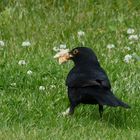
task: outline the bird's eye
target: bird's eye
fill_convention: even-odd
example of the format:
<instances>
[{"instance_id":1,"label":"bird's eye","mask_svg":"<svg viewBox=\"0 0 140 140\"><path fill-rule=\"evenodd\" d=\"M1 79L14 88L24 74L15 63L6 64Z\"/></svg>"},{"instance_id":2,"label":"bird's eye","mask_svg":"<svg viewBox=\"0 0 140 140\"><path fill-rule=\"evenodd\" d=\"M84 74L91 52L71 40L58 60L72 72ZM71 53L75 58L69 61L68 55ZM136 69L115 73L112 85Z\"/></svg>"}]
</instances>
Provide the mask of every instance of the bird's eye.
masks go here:
<instances>
[{"instance_id":1,"label":"bird's eye","mask_svg":"<svg viewBox=\"0 0 140 140\"><path fill-rule=\"evenodd\" d=\"M73 54L75 55L80 52L77 50L79 49L74 49L76 50L73 50Z\"/></svg>"}]
</instances>

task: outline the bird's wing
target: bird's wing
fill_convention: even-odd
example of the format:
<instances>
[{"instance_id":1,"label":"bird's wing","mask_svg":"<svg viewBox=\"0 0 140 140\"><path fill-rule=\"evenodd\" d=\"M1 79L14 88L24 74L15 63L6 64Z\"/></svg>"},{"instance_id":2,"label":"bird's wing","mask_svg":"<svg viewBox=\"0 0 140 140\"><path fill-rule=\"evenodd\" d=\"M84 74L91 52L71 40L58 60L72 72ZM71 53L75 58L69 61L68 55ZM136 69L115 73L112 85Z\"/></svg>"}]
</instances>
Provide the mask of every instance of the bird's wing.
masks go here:
<instances>
[{"instance_id":1,"label":"bird's wing","mask_svg":"<svg viewBox=\"0 0 140 140\"><path fill-rule=\"evenodd\" d=\"M95 86L99 86L105 88L110 89L111 87L109 80L106 74L102 68L98 69L89 71L79 72L81 71L71 71L68 75L66 82L66 85L70 87L80 87Z\"/></svg>"}]
</instances>

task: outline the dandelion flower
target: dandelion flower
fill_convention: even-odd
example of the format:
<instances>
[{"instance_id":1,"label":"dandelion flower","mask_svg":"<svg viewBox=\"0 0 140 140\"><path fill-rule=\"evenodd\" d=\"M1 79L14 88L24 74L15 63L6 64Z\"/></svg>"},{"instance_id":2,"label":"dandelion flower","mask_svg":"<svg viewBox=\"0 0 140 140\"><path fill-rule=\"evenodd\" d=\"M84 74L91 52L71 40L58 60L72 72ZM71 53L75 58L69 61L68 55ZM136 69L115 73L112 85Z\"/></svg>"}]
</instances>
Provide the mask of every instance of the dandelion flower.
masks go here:
<instances>
[{"instance_id":1,"label":"dandelion flower","mask_svg":"<svg viewBox=\"0 0 140 140\"><path fill-rule=\"evenodd\" d=\"M128 28L127 33L128 34L132 34L136 31L132 28Z\"/></svg>"},{"instance_id":2,"label":"dandelion flower","mask_svg":"<svg viewBox=\"0 0 140 140\"><path fill-rule=\"evenodd\" d=\"M22 41L22 46L24 47L28 47L32 44L28 41L24 41L23 43Z\"/></svg>"},{"instance_id":3,"label":"dandelion flower","mask_svg":"<svg viewBox=\"0 0 140 140\"><path fill-rule=\"evenodd\" d=\"M4 47L5 44L4 41L0 40L0 47Z\"/></svg>"},{"instance_id":4,"label":"dandelion flower","mask_svg":"<svg viewBox=\"0 0 140 140\"><path fill-rule=\"evenodd\" d=\"M30 70L28 70L27 73L28 75L32 75L33 72Z\"/></svg>"},{"instance_id":5,"label":"dandelion flower","mask_svg":"<svg viewBox=\"0 0 140 140\"><path fill-rule=\"evenodd\" d=\"M128 39L131 40L138 40L138 35L130 35Z\"/></svg>"},{"instance_id":6,"label":"dandelion flower","mask_svg":"<svg viewBox=\"0 0 140 140\"><path fill-rule=\"evenodd\" d=\"M45 87L43 86L39 86L39 90L42 91L46 90L45 89Z\"/></svg>"},{"instance_id":7,"label":"dandelion flower","mask_svg":"<svg viewBox=\"0 0 140 140\"><path fill-rule=\"evenodd\" d=\"M78 31L77 35L78 33L78 37L81 37L85 35L85 32L81 31Z\"/></svg>"},{"instance_id":8,"label":"dandelion flower","mask_svg":"<svg viewBox=\"0 0 140 140\"><path fill-rule=\"evenodd\" d=\"M115 48L115 45L113 44L108 44L107 47L109 49Z\"/></svg>"},{"instance_id":9,"label":"dandelion flower","mask_svg":"<svg viewBox=\"0 0 140 140\"><path fill-rule=\"evenodd\" d=\"M124 62L129 63L132 58L132 55L128 54L124 57Z\"/></svg>"},{"instance_id":10,"label":"dandelion flower","mask_svg":"<svg viewBox=\"0 0 140 140\"><path fill-rule=\"evenodd\" d=\"M26 61L24 60L19 60L18 64L21 65L26 65Z\"/></svg>"}]
</instances>

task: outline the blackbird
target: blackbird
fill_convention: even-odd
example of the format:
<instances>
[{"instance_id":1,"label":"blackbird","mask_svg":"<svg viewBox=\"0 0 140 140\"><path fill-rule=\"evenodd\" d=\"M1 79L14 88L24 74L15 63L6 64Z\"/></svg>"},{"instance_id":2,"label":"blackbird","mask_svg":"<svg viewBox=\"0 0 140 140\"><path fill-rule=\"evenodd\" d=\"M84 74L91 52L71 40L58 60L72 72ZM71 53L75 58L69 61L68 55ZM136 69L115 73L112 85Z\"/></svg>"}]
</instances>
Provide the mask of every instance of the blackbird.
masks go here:
<instances>
[{"instance_id":1,"label":"blackbird","mask_svg":"<svg viewBox=\"0 0 140 140\"><path fill-rule=\"evenodd\" d=\"M70 71L66 79L66 85L68 88L68 96L70 103L70 107L68 113L68 114L72 115L76 106L82 103L83 104L91 104L98 105L99 107L99 111L100 117L102 117L103 111L103 106L105 105L113 107L117 107L120 106L126 108L130 108L130 106L120 100L116 97L115 96L111 90L111 85L108 77L106 73L102 67L101 67L97 58L95 54L92 50L92 49L85 47L78 47L76 48L75 48L66 55L67 60L71 60L74 62L74 66Z\"/></svg>"}]
</instances>

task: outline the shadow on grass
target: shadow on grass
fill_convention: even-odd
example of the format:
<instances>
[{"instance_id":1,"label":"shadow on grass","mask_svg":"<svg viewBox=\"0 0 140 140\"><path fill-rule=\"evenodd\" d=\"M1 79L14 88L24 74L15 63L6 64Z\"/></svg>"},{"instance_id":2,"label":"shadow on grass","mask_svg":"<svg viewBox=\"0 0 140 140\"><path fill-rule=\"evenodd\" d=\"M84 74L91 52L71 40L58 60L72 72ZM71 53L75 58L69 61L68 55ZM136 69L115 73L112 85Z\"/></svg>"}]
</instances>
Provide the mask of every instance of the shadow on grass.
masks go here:
<instances>
[{"instance_id":1,"label":"shadow on grass","mask_svg":"<svg viewBox=\"0 0 140 140\"><path fill-rule=\"evenodd\" d=\"M95 121L97 124L98 122L103 123L109 127L114 127L116 129L120 129L118 128L125 129L135 129L135 130L139 129L140 119L140 113L138 112L139 108L135 109L137 108L126 109L117 107L118 108L105 107L104 113L103 114L103 118L101 119L99 115L98 108L97 106L89 106L91 107L84 106L86 107L82 106L84 107L79 107L75 110L75 114L69 118L73 118L74 116L75 121L81 123L81 121L86 121L88 126L88 122L93 123L94 125Z\"/></svg>"}]
</instances>

